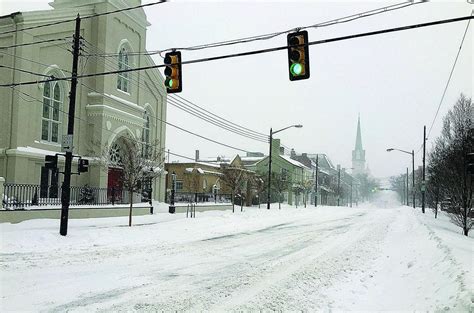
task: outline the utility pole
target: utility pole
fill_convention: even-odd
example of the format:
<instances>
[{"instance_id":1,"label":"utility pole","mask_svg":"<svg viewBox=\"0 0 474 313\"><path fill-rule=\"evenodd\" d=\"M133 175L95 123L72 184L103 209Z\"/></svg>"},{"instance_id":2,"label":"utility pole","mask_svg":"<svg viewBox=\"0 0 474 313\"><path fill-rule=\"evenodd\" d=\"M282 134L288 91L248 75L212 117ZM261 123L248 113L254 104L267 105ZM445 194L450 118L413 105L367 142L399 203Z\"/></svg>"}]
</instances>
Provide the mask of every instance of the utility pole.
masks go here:
<instances>
[{"instance_id":1,"label":"utility pole","mask_svg":"<svg viewBox=\"0 0 474 313\"><path fill-rule=\"evenodd\" d=\"M337 204L339 207L340 203L340 166L338 166L338 191Z\"/></svg>"},{"instance_id":2,"label":"utility pole","mask_svg":"<svg viewBox=\"0 0 474 313\"><path fill-rule=\"evenodd\" d=\"M412 150L412 194L413 208L415 208L415 175L414 158L414 150Z\"/></svg>"},{"instance_id":3,"label":"utility pole","mask_svg":"<svg viewBox=\"0 0 474 313\"><path fill-rule=\"evenodd\" d=\"M351 183L350 188L351 186L350 199L350 206L352 209L353 198L352 200L353 185L353 177L351 177Z\"/></svg>"},{"instance_id":4,"label":"utility pole","mask_svg":"<svg viewBox=\"0 0 474 313\"><path fill-rule=\"evenodd\" d=\"M64 180L62 186L61 201L62 207L61 212L60 229L60 233L63 237L67 235L68 221L68 213L70 202L70 188L72 164L73 154L72 156L74 127L77 81L77 73L79 53L80 43L80 21L81 23L79 13L76 18L73 51L73 57L71 87L69 95L69 102L68 125L67 135L69 138L70 146L70 150L65 152L65 161Z\"/></svg>"},{"instance_id":5,"label":"utility pole","mask_svg":"<svg viewBox=\"0 0 474 313\"><path fill-rule=\"evenodd\" d=\"M423 160L422 179L421 191L422 193L422 213L425 213L425 191L426 187L425 182L425 161L426 143L426 126L424 126L423 145Z\"/></svg>"},{"instance_id":6,"label":"utility pole","mask_svg":"<svg viewBox=\"0 0 474 313\"><path fill-rule=\"evenodd\" d=\"M268 211L270 209L271 193L271 174L272 156L272 139L273 134L272 129L271 127L270 132L269 156L268 169L268 178L267 203L267 207Z\"/></svg>"},{"instance_id":7,"label":"utility pole","mask_svg":"<svg viewBox=\"0 0 474 313\"><path fill-rule=\"evenodd\" d=\"M316 158L316 164L315 181L315 207L317 207L318 195L317 197L318 189L318 170L319 156L317 153Z\"/></svg>"},{"instance_id":8,"label":"utility pole","mask_svg":"<svg viewBox=\"0 0 474 313\"><path fill-rule=\"evenodd\" d=\"M406 205L409 206L409 170L407 166L406 171Z\"/></svg>"}]
</instances>

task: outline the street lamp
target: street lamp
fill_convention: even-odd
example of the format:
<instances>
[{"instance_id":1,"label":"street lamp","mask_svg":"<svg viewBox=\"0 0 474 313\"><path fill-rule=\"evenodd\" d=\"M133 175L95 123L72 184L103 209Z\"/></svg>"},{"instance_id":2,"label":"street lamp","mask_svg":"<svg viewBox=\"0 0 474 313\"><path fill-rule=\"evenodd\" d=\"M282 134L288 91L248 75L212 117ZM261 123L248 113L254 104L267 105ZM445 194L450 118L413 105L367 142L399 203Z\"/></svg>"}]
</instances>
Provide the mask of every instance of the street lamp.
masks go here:
<instances>
[{"instance_id":1,"label":"street lamp","mask_svg":"<svg viewBox=\"0 0 474 313\"><path fill-rule=\"evenodd\" d=\"M411 151L411 152L399 149L393 148L389 148L385 150L388 152L390 152L394 150L408 154L410 154L412 157L412 190L413 204L413 208L415 208L415 177L414 158L414 150ZM408 194L408 189L407 192Z\"/></svg>"},{"instance_id":2,"label":"street lamp","mask_svg":"<svg viewBox=\"0 0 474 313\"><path fill-rule=\"evenodd\" d=\"M270 209L271 181L271 174L272 154L272 143L273 135L277 133L293 127L298 128L302 128L303 126L299 124L295 124L297 125L292 125L281 129L276 131L272 131L272 127L270 130L270 136L269 153L268 172L268 182L267 201L267 209Z\"/></svg>"},{"instance_id":3,"label":"street lamp","mask_svg":"<svg viewBox=\"0 0 474 313\"><path fill-rule=\"evenodd\" d=\"M175 199L176 181L176 173L173 171L171 175L172 179L172 187L171 191L170 200L169 213L174 214L175 212Z\"/></svg>"}]
</instances>

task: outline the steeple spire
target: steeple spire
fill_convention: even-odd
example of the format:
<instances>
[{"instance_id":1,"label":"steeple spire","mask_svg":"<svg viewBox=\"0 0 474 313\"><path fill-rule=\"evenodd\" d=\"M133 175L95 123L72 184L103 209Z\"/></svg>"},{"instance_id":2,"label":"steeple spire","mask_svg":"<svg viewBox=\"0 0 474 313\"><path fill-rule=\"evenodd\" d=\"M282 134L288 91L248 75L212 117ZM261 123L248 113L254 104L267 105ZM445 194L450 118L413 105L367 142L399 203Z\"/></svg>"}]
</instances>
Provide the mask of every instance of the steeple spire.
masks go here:
<instances>
[{"instance_id":1,"label":"steeple spire","mask_svg":"<svg viewBox=\"0 0 474 313\"><path fill-rule=\"evenodd\" d=\"M366 173L365 162L365 150L363 150L362 143L361 129L360 122L360 113L358 117L356 141L355 146L355 148L352 152L352 163L353 173L357 175L357 174L361 174Z\"/></svg>"},{"instance_id":2,"label":"steeple spire","mask_svg":"<svg viewBox=\"0 0 474 313\"><path fill-rule=\"evenodd\" d=\"M357 131L355 147L355 150L363 150L362 145L361 131L360 124L360 112L358 118Z\"/></svg>"}]
</instances>

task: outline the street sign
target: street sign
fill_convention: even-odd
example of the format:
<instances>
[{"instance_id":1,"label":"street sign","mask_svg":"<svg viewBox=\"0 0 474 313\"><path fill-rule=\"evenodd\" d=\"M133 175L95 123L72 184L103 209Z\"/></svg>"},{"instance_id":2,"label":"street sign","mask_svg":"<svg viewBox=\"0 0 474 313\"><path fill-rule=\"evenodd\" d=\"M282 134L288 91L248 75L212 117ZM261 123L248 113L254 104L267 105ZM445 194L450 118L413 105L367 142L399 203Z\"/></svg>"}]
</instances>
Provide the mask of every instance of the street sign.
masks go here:
<instances>
[{"instance_id":1,"label":"street sign","mask_svg":"<svg viewBox=\"0 0 474 313\"><path fill-rule=\"evenodd\" d=\"M67 135L65 135L62 137L61 150L63 152L72 152L73 150L73 135L71 134Z\"/></svg>"},{"instance_id":2,"label":"street sign","mask_svg":"<svg viewBox=\"0 0 474 313\"><path fill-rule=\"evenodd\" d=\"M424 192L426 191L426 183L424 180L421 184L421 191Z\"/></svg>"}]
</instances>

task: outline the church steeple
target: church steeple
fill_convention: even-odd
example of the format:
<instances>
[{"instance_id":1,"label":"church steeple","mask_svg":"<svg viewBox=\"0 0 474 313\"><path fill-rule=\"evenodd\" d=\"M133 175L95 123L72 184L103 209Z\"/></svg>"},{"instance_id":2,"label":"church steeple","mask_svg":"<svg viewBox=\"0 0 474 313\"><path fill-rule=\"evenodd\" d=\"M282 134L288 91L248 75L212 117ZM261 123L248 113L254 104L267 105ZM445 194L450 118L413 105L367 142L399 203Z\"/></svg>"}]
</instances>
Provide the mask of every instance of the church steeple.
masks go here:
<instances>
[{"instance_id":1,"label":"church steeple","mask_svg":"<svg viewBox=\"0 0 474 313\"><path fill-rule=\"evenodd\" d=\"M361 131L360 124L360 115L359 113L357 128L357 133L356 137L355 150L363 150L362 145Z\"/></svg>"},{"instance_id":2,"label":"church steeple","mask_svg":"<svg viewBox=\"0 0 474 313\"><path fill-rule=\"evenodd\" d=\"M360 125L360 114L359 114L357 126L357 132L356 137L355 148L352 152L352 163L353 173L357 175L357 174L361 174L365 173L365 151L362 146L361 126Z\"/></svg>"}]
</instances>

